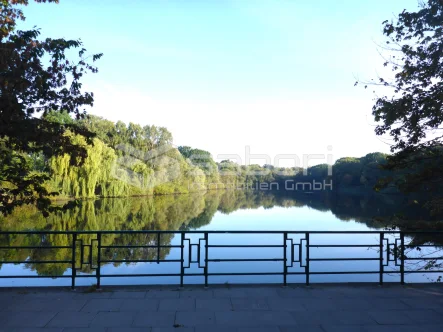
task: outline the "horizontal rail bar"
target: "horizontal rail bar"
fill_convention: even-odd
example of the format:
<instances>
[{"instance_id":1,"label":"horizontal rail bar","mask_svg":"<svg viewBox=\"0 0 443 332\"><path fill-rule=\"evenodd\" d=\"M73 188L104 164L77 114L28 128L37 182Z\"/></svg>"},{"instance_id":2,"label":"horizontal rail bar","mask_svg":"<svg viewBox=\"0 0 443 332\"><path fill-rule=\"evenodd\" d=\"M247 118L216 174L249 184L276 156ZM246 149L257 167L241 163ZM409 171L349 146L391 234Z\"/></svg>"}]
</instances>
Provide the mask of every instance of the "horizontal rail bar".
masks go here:
<instances>
[{"instance_id":1,"label":"horizontal rail bar","mask_svg":"<svg viewBox=\"0 0 443 332\"><path fill-rule=\"evenodd\" d=\"M232 231L223 231L209 230L207 231L186 231L186 234L202 234L206 233L211 234L281 234L285 233L290 234L304 234L308 233L313 234L400 234L402 233L406 235L409 234L443 234L443 231L272 231L244 231L240 230ZM170 231L166 230L162 231L150 230L122 230L120 231L1 231L0 235L19 234L25 234L29 235L34 234L95 234L99 233L104 234L155 234L159 233L166 234L181 234L182 231Z\"/></svg>"},{"instance_id":2,"label":"horizontal rail bar","mask_svg":"<svg viewBox=\"0 0 443 332\"><path fill-rule=\"evenodd\" d=\"M156 248L154 249L161 248L179 248L182 246L178 245L168 245L170 246L164 245L157 246L153 245L149 245L145 246L141 245L111 245L109 246L101 246L102 249L107 248L107 249L111 249L116 248L116 249L127 248Z\"/></svg>"},{"instance_id":3,"label":"horizontal rail bar","mask_svg":"<svg viewBox=\"0 0 443 332\"><path fill-rule=\"evenodd\" d=\"M227 276L270 275L283 275L283 272L240 272L226 273L220 272L222 273L208 273L208 276ZM179 273L169 274L102 274L101 277L180 277ZM380 271L319 271L315 272L311 271L309 274L316 275L359 274L378 274ZM14 275L8 276L0 275L0 279L19 278L19 279L38 278L72 278L68 275L58 275L54 276L50 275ZM204 277L204 273L187 273L183 276L188 277L196 276L199 277ZM77 275L76 278L94 278L96 275ZM304 275L304 272L289 272L288 270L287 275ZM399 274L401 271L384 271L384 274ZM424 273L424 271L405 271L405 274L414 273ZM437 271L425 271L425 273L443 273L442 269Z\"/></svg>"},{"instance_id":4,"label":"horizontal rail bar","mask_svg":"<svg viewBox=\"0 0 443 332\"><path fill-rule=\"evenodd\" d=\"M378 274L381 272L379 271L317 271L315 272L311 271L310 274L316 275L320 275L337 274ZM386 273L385 271L384 273Z\"/></svg>"},{"instance_id":5,"label":"horizontal rail bar","mask_svg":"<svg viewBox=\"0 0 443 332\"><path fill-rule=\"evenodd\" d=\"M71 249L71 246L32 246L0 246L0 249Z\"/></svg>"},{"instance_id":6,"label":"horizontal rail bar","mask_svg":"<svg viewBox=\"0 0 443 332\"><path fill-rule=\"evenodd\" d=\"M369 245L309 245L310 249L311 247L318 248L335 248L335 247L339 248L343 248L352 247L352 248L357 247L355 248L361 247L365 247L363 248L370 247L378 247L381 245L377 244L373 244Z\"/></svg>"},{"instance_id":7,"label":"horizontal rail bar","mask_svg":"<svg viewBox=\"0 0 443 332\"><path fill-rule=\"evenodd\" d=\"M264 259L257 258L259 259L209 259L206 261L211 262L245 262L264 261L262 262L269 261L284 261L284 259L282 258L267 258L269 259L263 258Z\"/></svg>"},{"instance_id":8,"label":"horizontal rail bar","mask_svg":"<svg viewBox=\"0 0 443 332\"><path fill-rule=\"evenodd\" d=\"M243 272L245 273L240 272L226 273L221 272L219 273L209 273L208 276L244 276L263 275L283 275L283 273L281 272Z\"/></svg>"},{"instance_id":9,"label":"horizontal rail bar","mask_svg":"<svg viewBox=\"0 0 443 332\"><path fill-rule=\"evenodd\" d=\"M245 247L250 248L281 248L285 246L283 245L208 245L209 248L241 248Z\"/></svg>"},{"instance_id":10,"label":"horizontal rail bar","mask_svg":"<svg viewBox=\"0 0 443 332\"><path fill-rule=\"evenodd\" d=\"M153 259L151 260L101 260L102 263L149 263L166 262L181 262L181 260L180 259L162 260Z\"/></svg>"},{"instance_id":11,"label":"horizontal rail bar","mask_svg":"<svg viewBox=\"0 0 443 332\"><path fill-rule=\"evenodd\" d=\"M425 270L411 271L413 270L409 271L407 270L406 269L405 274L414 273L443 273L443 270Z\"/></svg>"},{"instance_id":12,"label":"horizontal rail bar","mask_svg":"<svg viewBox=\"0 0 443 332\"><path fill-rule=\"evenodd\" d=\"M50 260L48 261L0 261L0 264L31 264L29 263L36 264L44 264L48 263L50 264L63 263L63 264L67 263L71 263L73 261L68 260L58 261L54 260Z\"/></svg>"},{"instance_id":13,"label":"horizontal rail bar","mask_svg":"<svg viewBox=\"0 0 443 332\"><path fill-rule=\"evenodd\" d=\"M22 279L41 278L52 278L50 279L57 278L71 278L71 276L69 275L54 275L56 276L48 275L14 275L8 276L0 275L0 279ZM77 277L79 277L78 275Z\"/></svg>"},{"instance_id":14,"label":"horizontal rail bar","mask_svg":"<svg viewBox=\"0 0 443 332\"><path fill-rule=\"evenodd\" d=\"M421 257L405 257L405 261L418 260L443 260L443 257L430 257L422 256L424 257L419 258Z\"/></svg>"},{"instance_id":15,"label":"horizontal rail bar","mask_svg":"<svg viewBox=\"0 0 443 332\"><path fill-rule=\"evenodd\" d=\"M380 261L380 258L311 258L308 260L313 261Z\"/></svg>"}]
</instances>

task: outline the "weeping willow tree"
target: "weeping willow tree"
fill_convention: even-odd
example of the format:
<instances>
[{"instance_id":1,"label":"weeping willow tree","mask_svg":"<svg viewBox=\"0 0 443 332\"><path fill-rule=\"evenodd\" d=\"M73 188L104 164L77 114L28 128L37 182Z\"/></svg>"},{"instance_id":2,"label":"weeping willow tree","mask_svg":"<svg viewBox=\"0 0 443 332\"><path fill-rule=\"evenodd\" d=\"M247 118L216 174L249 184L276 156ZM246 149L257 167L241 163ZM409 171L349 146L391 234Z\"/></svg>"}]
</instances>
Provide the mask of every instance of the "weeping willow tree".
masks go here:
<instances>
[{"instance_id":1,"label":"weeping willow tree","mask_svg":"<svg viewBox=\"0 0 443 332\"><path fill-rule=\"evenodd\" d=\"M84 148L87 153L87 158L76 165L72 166L70 161L71 157L67 154L51 158L49 164L51 175L51 185L56 188L60 188L61 194L65 196L82 197L93 197L99 194L106 196L118 196L128 194L128 185L122 181L114 181L111 175L113 166L117 157L114 150L105 145L102 141L96 138L93 140L93 144L88 144L83 136L67 133L70 137L73 143Z\"/></svg>"},{"instance_id":2,"label":"weeping willow tree","mask_svg":"<svg viewBox=\"0 0 443 332\"><path fill-rule=\"evenodd\" d=\"M72 158L67 154L54 157L48 161L48 169L51 179L48 184L51 190L58 191L63 197L89 198L98 196L105 197L117 197L158 194L156 195L188 193L207 189L207 181L205 172L190 160L185 158L172 144L172 135L163 127L148 126L144 127L131 123L127 126L121 122L116 123L94 116L90 116L85 119L76 122L78 126L83 126L88 130L95 133L96 137L90 143L82 136L69 132L65 133L72 145L80 147L86 151L87 157L72 166ZM65 114L50 113L44 118L48 121L63 123L75 121Z\"/></svg>"}]
</instances>

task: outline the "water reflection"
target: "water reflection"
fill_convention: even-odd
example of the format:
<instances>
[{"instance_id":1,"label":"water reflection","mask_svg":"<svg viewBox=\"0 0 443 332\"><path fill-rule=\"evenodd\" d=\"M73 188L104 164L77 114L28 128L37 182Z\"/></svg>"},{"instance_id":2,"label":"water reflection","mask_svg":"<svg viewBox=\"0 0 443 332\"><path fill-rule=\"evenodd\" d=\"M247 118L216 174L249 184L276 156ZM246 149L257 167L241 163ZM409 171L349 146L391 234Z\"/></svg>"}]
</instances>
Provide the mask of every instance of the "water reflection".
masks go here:
<instances>
[{"instance_id":1,"label":"water reflection","mask_svg":"<svg viewBox=\"0 0 443 332\"><path fill-rule=\"evenodd\" d=\"M275 226L277 229L307 231L307 225L289 221L278 224L279 212L283 208L294 216L298 215L300 219L309 219L310 215L323 212L328 223L311 223L324 231L335 229L346 229L343 222L356 224L353 229L357 230L378 229L392 226L392 217L400 211L420 221L406 225L396 225L402 228L426 227L439 225L424 210L411 203L404 196L381 196L373 195L360 197L352 196L328 195L324 196L300 195L231 190L185 195L92 200L82 201L79 206L71 210L57 213L45 218L32 207L24 207L16 209L13 214L0 220L0 231L47 230L55 231L90 230L183 230L216 229L226 227L239 229L246 228L246 221L260 208L261 223L249 224L248 229L270 229ZM30 236L16 235L0 235L0 246L31 246L48 247L44 250L25 249L0 249L0 261L21 261L30 260L45 261L60 260L66 262L61 264L25 264L21 269L41 275L51 276L64 274L70 267L72 238L66 235L34 235ZM102 260L147 260L164 259L172 254L170 248L160 248L160 256L154 248L109 248L102 251ZM174 242L172 234L163 234L160 239L151 234L111 234L103 237L102 246L150 245L169 245ZM438 244L442 243L439 238L426 236L414 239L417 244L433 241ZM85 243L90 243L95 234L78 236ZM81 272L90 273L90 265L85 265ZM115 269L124 263L118 262L107 268ZM236 211L244 211L244 214L232 213Z\"/></svg>"}]
</instances>

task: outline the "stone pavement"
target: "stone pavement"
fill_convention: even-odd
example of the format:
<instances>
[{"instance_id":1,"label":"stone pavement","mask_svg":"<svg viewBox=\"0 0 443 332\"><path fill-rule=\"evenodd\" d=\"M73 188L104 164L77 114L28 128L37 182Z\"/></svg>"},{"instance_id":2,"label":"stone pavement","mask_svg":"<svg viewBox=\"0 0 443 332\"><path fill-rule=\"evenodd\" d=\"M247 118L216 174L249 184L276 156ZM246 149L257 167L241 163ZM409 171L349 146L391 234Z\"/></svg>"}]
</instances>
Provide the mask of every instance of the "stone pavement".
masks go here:
<instances>
[{"instance_id":1,"label":"stone pavement","mask_svg":"<svg viewBox=\"0 0 443 332\"><path fill-rule=\"evenodd\" d=\"M90 292L80 288L75 291L64 289L32 288L0 289L0 331L17 332L58 331L69 332L75 331L140 332L290 332L295 331L318 332L378 332L397 331L408 332L415 331L426 332L443 331L443 285L434 284L410 286L388 285L384 286L364 285L317 285L309 287L250 286L212 286L208 289L197 287L187 287L180 289L169 287L109 287L99 292Z\"/></svg>"}]
</instances>

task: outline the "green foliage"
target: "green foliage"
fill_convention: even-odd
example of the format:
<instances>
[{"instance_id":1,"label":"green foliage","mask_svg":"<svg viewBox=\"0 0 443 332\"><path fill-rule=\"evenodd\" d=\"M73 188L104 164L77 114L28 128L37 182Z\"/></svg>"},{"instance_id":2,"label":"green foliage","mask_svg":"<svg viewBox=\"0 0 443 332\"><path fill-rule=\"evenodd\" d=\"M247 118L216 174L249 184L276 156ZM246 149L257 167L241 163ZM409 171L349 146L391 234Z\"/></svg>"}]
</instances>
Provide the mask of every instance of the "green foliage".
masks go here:
<instances>
[{"instance_id":1,"label":"green foliage","mask_svg":"<svg viewBox=\"0 0 443 332\"><path fill-rule=\"evenodd\" d=\"M16 30L16 21L25 19L21 5L28 5L28 0L19 0L9 1L5 0L0 2L0 117L0 140L7 143L1 148L0 161L2 168L0 175L0 213L10 213L14 207L24 204L34 204L47 214L50 209L50 194L43 184L47 179L47 174L36 174L29 165L27 159L30 154L42 154L47 157L69 153L73 162L85 157L85 150L73 145L65 133L67 128L74 132L80 133L89 138L88 133L66 123L54 122L52 118L58 118L55 113L63 111L80 119L84 114L83 106L93 104L93 93L82 92L82 77L87 73L97 73L97 68L86 61L85 50L80 40L71 40L47 38L43 40L39 39L40 31L36 29L25 31ZM71 61L66 57L66 53L78 50L78 59ZM45 115L52 112L48 120L35 116L40 114ZM92 55L92 63L100 58L101 54ZM56 0L37 0L37 2L59 2Z\"/></svg>"},{"instance_id":2,"label":"green foliage","mask_svg":"<svg viewBox=\"0 0 443 332\"><path fill-rule=\"evenodd\" d=\"M117 157L114 151L98 139L94 139L92 144L89 146L83 136L66 133L70 136L73 143L84 148L87 152L87 156L80 164L80 160L76 165L71 165L70 158L68 154L51 158L49 162L52 184L56 188L61 188L61 194L65 196L82 197L95 197L98 193L102 196L122 196L128 194L127 184L122 181L114 181L112 174L113 166Z\"/></svg>"},{"instance_id":3,"label":"green foliage","mask_svg":"<svg viewBox=\"0 0 443 332\"><path fill-rule=\"evenodd\" d=\"M376 152L377 153L370 153L360 158L347 157L338 159L333 165L322 164L313 166L303 171L299 169L289 169L285 172L277 172L274 170L273 178L284 188L284 181L291 180L295 183L311 183L314 181L322 183L332 183L333 190L343 190L352 189L355 191L372 191L379 179L392 174L388 171L383 169L381 165L385 165L388 155Z\"/></svg>"},{"instance_id":4,"label":"green foliage","mask_svg":"<svg viewBox=\"0 0 443 332\"><path fill-rule=\"evenodd\" d=\"M329 175L330 166L323 164L310 167L305 175L300 168L277 168L271 165L239 165L227 159L216 164L209 152L185 146L172 147L172 135L164 128L152 126L142 126L132 123L127 125L120 121L116 123L94 116L88 116L82 119L73 119L65 112L49 112L42 118L46 121L64 126L68 126L64 133L64 139L77 149L85 151L85 157L74 158L68 153L56 155L49 158L36 152L24 157L30 167L35 173L45 177L44 188L51 192L57 192L64 198L124 197L133 196L186 194L192 192L216 189L260 189L261 184L278 183L272 188L283 190L287 179L302 182L322 181L334 179L334 188L347 187L360 187L371 188L382 172L377 167L385 161L386 156L379 153L373 153L361 158L343 158L338 160L333 167L334 172L333 176ZM91 139L68 129L72 127L79 128L96 136Z\"/></svg>"},{"instance_id":5,"label":"green foliage","mask_svg":"<svg viewBox=\"0 0 443 332\"><path fill-rule=\"evenodd\" d=\"M443 3L439 0L428 0L422 3L421 9L416 12L402 11L395 22L389 21L384 22L383 32L388 39L386 43L399 52L383 64L388 67L394 72L395 77L392 83L380 77L380 83L393 88L394 95L389 97L384 96L377 99L373 109L375 120L380 123L376 128L376 134L381 135L387 133L393 138L395 143L391 149L395 151L407 149L420 145L432 130L438 129L443 121L442 104L443 85L441 81L443 77L442 63L443 37ZM438 135L425 144L427 145L440 141L442 136Z\"/></svg>"},{"instance_id":6,"label":"green foliage","mask_svg":"<svg viewBox=\"0 0 443 332\"><path fill-rule=\"evenodd\" d=\"M185 146L174 148L171 144L172 136L166 129L153 126L142 127L157 134L151 137L136 128L143 128L132 123L126 125L122 122L115 123L95 116L88 116L86 119L73 120L72 125L83 127L96 135L90 144L86 138L72 132L67 132L70 142L87 152L86 158L73 165L69 154L53 157L46 162L50 177L49 186L52 190L59 190L63 197L89 198L98 196L105 197L120 197L124 196L185 194L191 192L215 189L256 189L263 183L279 183L279 188L285 188L284 181L290 179L301 182L320 181L333 178L335 187L372 187L382 172L377 165L385 162L386 154L373 153L361 158L343 158L338 160L333 167L334 173L333 177L329 175L329 166L325 164L317 165L309 168L306 175L298 168L277 168L270 165L239 165L227 159L216 164L209 152ZM62 113L57 113L56 117L50 112L51 121L66 123L71 121Z\"/></svg>"},{"instance_id":7,"label":"green foliage","mask_svg":"<svg viewBox=\"0 0 443 332\"><path fill-rule=\"evenodd\" d=\"M429 206L436 214L443 210L443 196L441 188L443 183L443 168L441 167L443 159L442 138L441 132L443 120L443 2L439 0L427 0L420 3L420 8L416 11L402 11L395 20L383 22L383 32L387 39L386 43L388 51L392 51L392 55L383 64L393 72L394 77L391 81L381 77L376 84L390 88L387 96L378 97L373 108L373 115L377 125L375 131L377 135L389 135L392 139L391 151L394 152L381 167L385 170L395 171L395 176L388 176L381 180L377 186L379 190L393 185L405 192L429 192L428 198L419 203Z\"/></svg>"}]
</instances>

